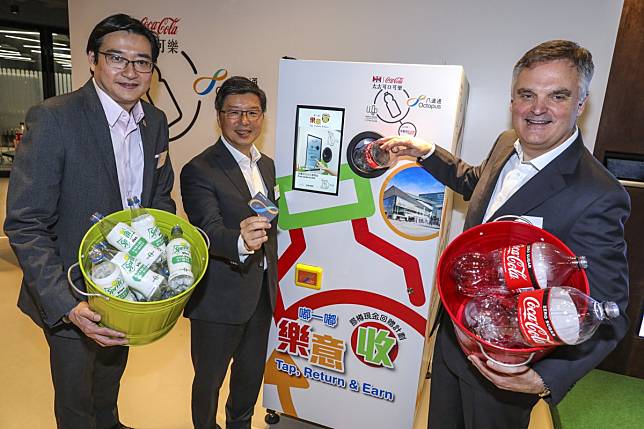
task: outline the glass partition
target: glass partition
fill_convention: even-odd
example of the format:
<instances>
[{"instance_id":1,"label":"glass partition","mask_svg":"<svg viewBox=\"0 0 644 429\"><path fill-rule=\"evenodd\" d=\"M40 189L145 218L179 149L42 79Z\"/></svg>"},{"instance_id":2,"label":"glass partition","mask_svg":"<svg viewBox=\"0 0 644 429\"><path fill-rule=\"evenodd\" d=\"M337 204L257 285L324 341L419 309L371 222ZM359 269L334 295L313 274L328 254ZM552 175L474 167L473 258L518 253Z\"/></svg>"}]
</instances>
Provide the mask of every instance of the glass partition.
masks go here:
<instances>
[{"instance_id":1,"label":"glass partition","mask_svg":"<svg viewBox=\"0 0 644 429\"><path fill-rule=\"evenodd\" d=\"M71 54L69 36L64 34L60 34L52 33L53 45L54 70L55 82L55 95L60 95L72 91L71 68Z\"/></svg>"},{"instance_id":2,"label":"glass partition","mask_svg":"<svg viewBox=\"0 0 644 429\"><path fill-rule=\"evenodd\" d=\"M16 148L20 143L24 130L25 117L29 108L50 96L62 94L71 91L71 57L69 37L63 34L50 33L52 44L44 49L52 51L53 67L45 67L44 70L53 70L53 79L51 79L52 72L46 72L43 77L41 31L0 26L0 176L7 176L10 171ZM47 80L55 82L48 94L44 94L43 83Z\"/></svg>"}]
</instances>

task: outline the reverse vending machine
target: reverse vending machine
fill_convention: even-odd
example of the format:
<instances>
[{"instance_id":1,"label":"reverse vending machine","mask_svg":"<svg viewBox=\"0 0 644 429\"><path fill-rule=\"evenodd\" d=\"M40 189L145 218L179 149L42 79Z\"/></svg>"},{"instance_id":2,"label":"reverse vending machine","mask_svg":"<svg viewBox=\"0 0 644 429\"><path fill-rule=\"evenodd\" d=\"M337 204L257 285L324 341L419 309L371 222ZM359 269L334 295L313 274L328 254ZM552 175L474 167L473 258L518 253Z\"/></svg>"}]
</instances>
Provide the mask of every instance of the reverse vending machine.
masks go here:
<instances>
[{"instance_id":1,"label":"reverse vending machine","mask_svg":"<svg viewBox=\"0 0 644 429\"><path fill-rule=\"evenodd\" d=\"M385 169L386 160L371 143L384 135L408 135L420 137L458 154L469 87L462 66L445 66L281 60L279 72L276 135L276 163L279 215L279 290L267 356L263 407L336 429L372 428L411 428L426 372L426 343L436 263L448 232L452 196L445 188L411 158Z\"/></svg>"}]
</instances>

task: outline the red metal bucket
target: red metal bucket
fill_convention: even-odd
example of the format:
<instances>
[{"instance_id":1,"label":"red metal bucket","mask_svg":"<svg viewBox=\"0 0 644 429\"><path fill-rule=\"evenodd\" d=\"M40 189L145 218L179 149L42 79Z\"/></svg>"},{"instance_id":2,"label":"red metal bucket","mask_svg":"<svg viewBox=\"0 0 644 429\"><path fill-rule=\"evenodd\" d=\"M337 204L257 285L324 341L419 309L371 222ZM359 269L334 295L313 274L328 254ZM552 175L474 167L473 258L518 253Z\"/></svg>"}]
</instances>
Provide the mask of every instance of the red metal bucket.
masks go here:
<instances>
[{"instance_id":1,"label":"red metal bucket","mask_svg":"<svg viewBox=\"0 0 644 429\"><path fill-rule=\"evenodd\" d=\"M471 333L463 323L462 315L465 305L469 298L459 293L451 273L456 258L464 253L476 251L485 252L511 245L528 244L539 241L545 242L555 245L564 253L570 256L576 256L566 245L553 235L542 229L523 222L511 221L498 221L479 225L464 232L454 239L443 252L438 263L436 284L443 304L453 323L459 344L466 355L474 354L483 359L489 359L506 366L520 366L539 360L552 350L555 346L524 348L507 348L494 345ZM588 281L584 270L578 270L566 281L566 286L572 286L587 294L589 293Z\"/></svg>"}]
</instances>

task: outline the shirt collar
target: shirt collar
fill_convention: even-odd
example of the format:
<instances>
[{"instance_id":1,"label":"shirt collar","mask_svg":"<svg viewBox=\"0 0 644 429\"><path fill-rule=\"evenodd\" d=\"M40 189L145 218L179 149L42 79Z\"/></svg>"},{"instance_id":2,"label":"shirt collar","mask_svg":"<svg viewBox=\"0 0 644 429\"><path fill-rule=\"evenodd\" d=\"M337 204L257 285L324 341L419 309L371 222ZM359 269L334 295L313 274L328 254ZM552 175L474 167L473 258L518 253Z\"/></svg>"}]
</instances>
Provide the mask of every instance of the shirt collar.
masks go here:
<instances>
[{"instance_id":1,"label":"shirt collar","mask_svg":"<svg viewBox=\"0 0 644 429\"><path fill-rule=\"evenodd\" d=\"M523 161L524 152L518 139L515 141L514 146L515 150L520 162L524 164L530 164L540 171L570 146L577 139L579 132L577 125L572 135L563 143L557 147L543 154L528 161Z\"/></svg>"},{"instance_id":2,"label":"shirt collar","mask_svg":"<svg viewBox=\"0 0 644 429\"><path fill-rule=\"evenodd\" d=\"M231 145L227 141L223 135L220 136L221 140L232 155L237 163L240 164L244 162L249 162L252 164L257 163L262 156L258 149L253 144L250 150L251 156L250 161L247 156Z\"/></svg>"},{"instance_id":3,"label":"shirt collar","mask_svg":"<svg viewBox=\"0 0 644 429\"><path fill-rule=\"evenodd\" d=\"M129 115L131 114L137 124L144 118L144 112L140 100L136 103L130 112L127 112L103 90L98 86L94 78L91 78L106 116L110 128L114 127L114 126L123 112Z\"/></svg>"}]
</instances>

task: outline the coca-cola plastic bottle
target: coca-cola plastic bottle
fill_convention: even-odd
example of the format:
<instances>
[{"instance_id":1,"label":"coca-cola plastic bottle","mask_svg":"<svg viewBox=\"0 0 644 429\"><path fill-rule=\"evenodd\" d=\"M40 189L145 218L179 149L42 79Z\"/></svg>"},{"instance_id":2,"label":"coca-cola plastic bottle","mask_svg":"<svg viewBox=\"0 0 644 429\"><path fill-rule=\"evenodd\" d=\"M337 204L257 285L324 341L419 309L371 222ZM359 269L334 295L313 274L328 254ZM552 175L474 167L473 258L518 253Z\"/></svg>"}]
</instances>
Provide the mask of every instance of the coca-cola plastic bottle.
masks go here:
<instances>
[{"instance_id":1,"label":"coca-cola plastic bottle","mask_svg":"<svg viewBox=\"0 0 644 429\"><path fill-rule=\"evenodd\" d=\"M616 318L619 314L619 309L616 303L611 301L599 302L575 288L562 286L556 286L545 289L533 290L515 295L474 297L464 306L463 321L474 334L494 345L510 348L524 348L549 346L566 344L571 345L578 344L587 340L593 335L603 320Z\"/></svg>"},{"instance_id":2,"label":"coca-cola plastic bottle","mask_svg":"<svg viewBox=\"0 0 644 429\"><path fill-rule=\"evenodd\" d=\"M381 149L374 139L365 139L365 143L362 145L357 145L352 156L355 164L358 169L365 173L369 173L375 170L388 168L390 163L390 156L389 152Z\"/></svg>"},{"instance_id":3,"label":"coca-cola plastic bottle","mask_svg":"<svg viewBox=\"0 0 644 429\"><path fill-rule=\"evenodd\" d=\"M587 259L583 256L569 256L560 251L557 247L549 243L537 242L526 245L515 245L493 250L488 252L470 252L462 255L457 258L452 268L452 274L456 282L457 289L466 296L481 296L491 294L509 294L563 284L574 271L587 268Z\"/></svg>"}]
</instances>

